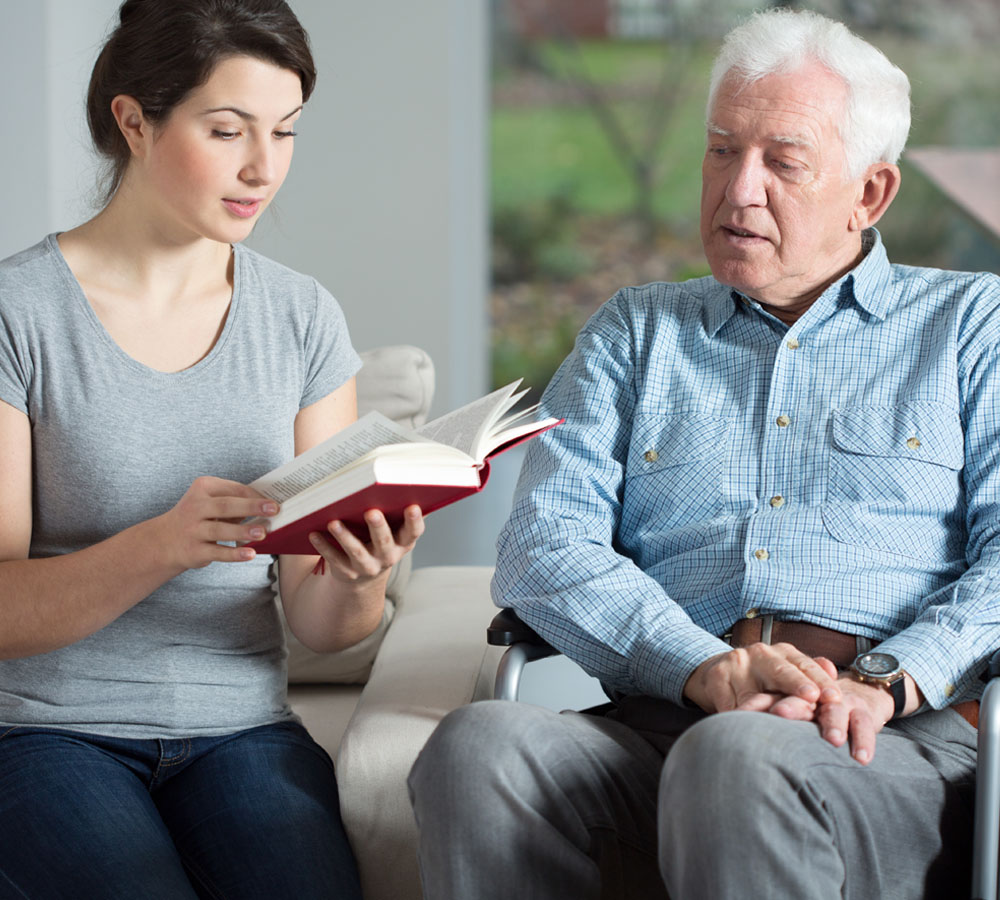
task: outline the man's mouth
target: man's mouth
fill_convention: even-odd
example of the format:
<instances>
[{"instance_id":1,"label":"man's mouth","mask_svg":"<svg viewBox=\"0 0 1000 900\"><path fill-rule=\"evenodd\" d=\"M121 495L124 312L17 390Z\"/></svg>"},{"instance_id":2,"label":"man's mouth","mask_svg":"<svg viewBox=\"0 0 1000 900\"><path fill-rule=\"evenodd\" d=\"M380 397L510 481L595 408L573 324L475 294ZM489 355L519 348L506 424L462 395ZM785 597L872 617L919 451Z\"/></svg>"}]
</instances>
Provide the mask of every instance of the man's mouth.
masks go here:
<instances>
[{"instance_id":1,"label":"man's mouth","mask_svg":"<svg viewBox=\"0 0 1000 900\"><path fill-rule=\"evenodd\" d=\"M760 238L760 235L750 231L732 226L728 226L724 225L723 228L725 231L738 237L753 238Z\"/></svg>"}]
</instances>

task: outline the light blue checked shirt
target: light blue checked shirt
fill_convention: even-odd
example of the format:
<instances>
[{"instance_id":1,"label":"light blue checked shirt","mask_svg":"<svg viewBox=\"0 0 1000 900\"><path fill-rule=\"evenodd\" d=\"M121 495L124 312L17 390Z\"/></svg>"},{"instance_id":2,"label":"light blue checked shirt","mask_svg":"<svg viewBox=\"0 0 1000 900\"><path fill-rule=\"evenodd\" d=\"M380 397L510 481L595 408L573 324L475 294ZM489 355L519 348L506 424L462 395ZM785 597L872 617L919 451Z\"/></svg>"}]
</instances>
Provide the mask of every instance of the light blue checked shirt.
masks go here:
<instances>
[{"instance_id":1,"label":"light blue checked shirt","mask_svg":"<svg viewBox=\"0 0 1000 900\"><path fill-rule=\"evenodd\" d=\"M866 257L855 269L830 287L791 328L710 277L679 284L659 283L623 289L591 318L542 398L545 414L566 417L566 423L531 442L508 522L499 539L493 595L610 688L680 700L686 679L702 661L729 648L720 638L740 617L770 614L873 637L901 661L935 709L980 693L979 677L1000 636L1000 277L890 265L876 230L865 232Z\"/></svg>"}]
</instances>

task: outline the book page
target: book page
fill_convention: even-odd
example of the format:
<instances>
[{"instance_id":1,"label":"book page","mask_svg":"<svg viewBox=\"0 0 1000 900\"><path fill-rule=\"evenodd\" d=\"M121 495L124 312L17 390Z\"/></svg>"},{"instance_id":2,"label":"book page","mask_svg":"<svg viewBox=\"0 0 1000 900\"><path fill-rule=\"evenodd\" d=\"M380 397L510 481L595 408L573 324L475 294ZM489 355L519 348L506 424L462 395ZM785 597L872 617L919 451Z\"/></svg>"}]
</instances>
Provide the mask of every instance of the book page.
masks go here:
<instances>
[{"instance_id":1,"label":"book page","mask_svg":"<svg viewBox=\"0 0 1000 900\"><path fill-rule=\"evenodd\" d=\"M484 437L490 433L495 424L525 392L512 396L519 382L514 382L452 412L433 420L416 430L421 437L456 447L473 458L478 462L482 461L481 451Z\"/></svg>"},{"instance_id":2,"label":"book page","mask_svg":"<svg viewBox=\"0 0 1000 900\"><path fill-rule=\"evenodd\" d=\"M378 412L371 412L327 440L253 482L250 486L278 502L283 502L301 491L350 466L375 448L383 445L409 442L415 440L415 435Z\"/></svg>"}]
</instances>

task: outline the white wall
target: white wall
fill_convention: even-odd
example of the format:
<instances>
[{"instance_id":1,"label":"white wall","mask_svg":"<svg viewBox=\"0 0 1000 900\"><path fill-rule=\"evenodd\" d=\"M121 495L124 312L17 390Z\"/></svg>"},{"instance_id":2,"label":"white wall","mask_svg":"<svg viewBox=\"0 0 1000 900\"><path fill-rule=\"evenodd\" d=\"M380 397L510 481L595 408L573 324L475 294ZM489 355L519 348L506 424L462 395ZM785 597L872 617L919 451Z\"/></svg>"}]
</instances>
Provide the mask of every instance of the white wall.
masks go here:
<instances>
[{"instance_id":1,"label":"white wall","mask_svg":"<svg viewBox=\"0 0 1000 900\"><path fill-rule=\"evenodd\" d=\"M483 393L487 386L487 241L486 138L488 95L488 41L486 0L338 0L293 0L293 6L310 35L319 71L317 89L297 127L296 159L273 216L261 224L250 243L293 267L315 274L342 302L358 348L389 342L410 342L425 347L435 359L439 378L435 409L442 413Z\"/></svg>"},{"instance_id":2,"label":"white wall","mask_svg":"<svg viewBox=\"0 0 1000 900\"><path fill-rule=\"evenodd\" d=\"M486 0L290 0L310 35L319 71L318 87L300 122L295 161L282 193L249 243L294 268L313 274L341 300L358 349L404 341L425 347L434 358L439 382L434 412L443 412L480 395L487 389L488 212L487 207L488 18ZM0 258L34 243L47 232L71 227L91 215L96 175L84 118L85 87L96 54L118 8L118 0L33 0L0 6L0 83L4 84L0 168L5 174L5 215L0 218ZM418 564L492 561L494 536L509 501L509 486L496 485L485 495L436 514L418 555Z\"/></svg>"}]
</instances>

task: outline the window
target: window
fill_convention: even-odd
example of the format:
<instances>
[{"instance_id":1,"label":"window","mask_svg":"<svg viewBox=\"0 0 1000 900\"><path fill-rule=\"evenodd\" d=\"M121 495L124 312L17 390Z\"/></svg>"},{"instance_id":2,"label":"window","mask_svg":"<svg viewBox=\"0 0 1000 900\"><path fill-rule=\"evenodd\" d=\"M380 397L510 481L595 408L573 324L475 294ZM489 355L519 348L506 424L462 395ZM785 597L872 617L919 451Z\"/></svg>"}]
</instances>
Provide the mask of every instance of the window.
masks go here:
<instances>
[{"instance_id":1,"label":"window","mask_svg":"<svg viewBox=\"0 0 1000 900\"><path fill-rule=\"evenodd\" d=\"M500 385L521 376L539 392L545 386L585 319L621 286L657 280L680 280L709 273L701 251L698 223L705 95L711 61L723 34L760 2L727 0L494 0L494 60L491 135L492 290L491 295L493 380ZM831 0L796 4L839 18L879 47L910 76L915 113L909 146L1000 147L1000 117L996 115L1000 60L994 49L1000 28L992 0L917 0L903 4L881 0ZM987 233L942 196L939 188L903 159L904 188L879 227L894 262L959 268L1000 268L1000 252Z\"/></svg>"}]
</instances>

